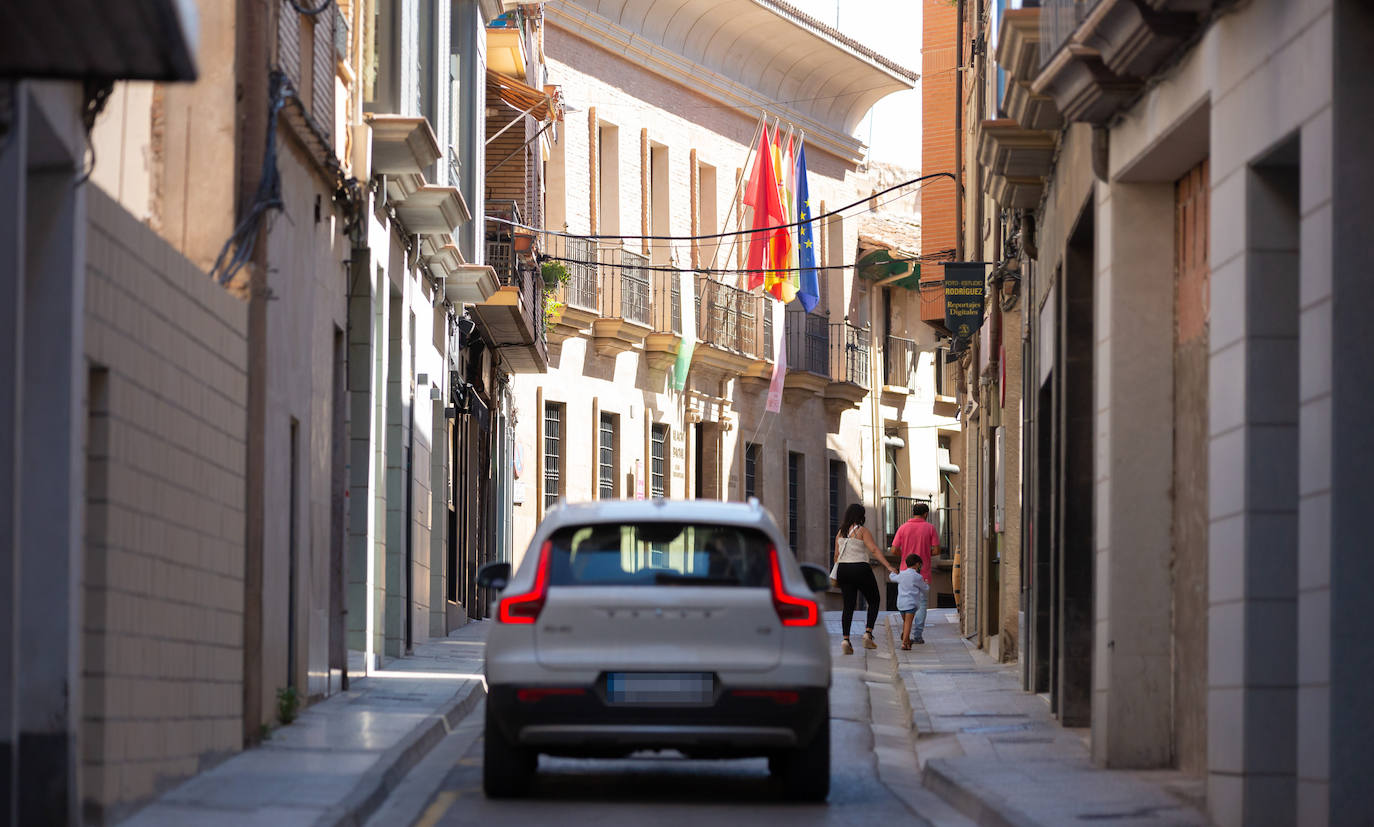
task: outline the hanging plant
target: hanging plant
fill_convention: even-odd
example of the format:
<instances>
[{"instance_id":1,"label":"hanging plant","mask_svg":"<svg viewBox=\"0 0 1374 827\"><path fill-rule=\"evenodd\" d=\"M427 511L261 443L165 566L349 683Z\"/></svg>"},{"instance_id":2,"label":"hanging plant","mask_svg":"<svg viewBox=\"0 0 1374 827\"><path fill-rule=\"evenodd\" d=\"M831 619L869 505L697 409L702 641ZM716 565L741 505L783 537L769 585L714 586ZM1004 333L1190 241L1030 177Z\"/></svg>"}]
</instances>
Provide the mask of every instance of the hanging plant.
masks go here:
<instances>
[{"instance_id":1,"label":"hanging plant","mask_svg":"<svg viewBox=\"0 0 1374 827\"><path fill-rule=\"evenodd\" d=\"M563 262L552 260L547 260L541 263L541 272L546 292L554 290L568 281L569 277L568 269Z\"/></svg>"},{"instance_id":2,"label":"hanging plant","mask_svg":"<svg viewBox=\"0 0 1374 827\"><path fill-rule=\"evenodd\" d=\"M561 317L564 307L564 303L548 296L545 303L544 311L546 327L556 324Z\"/></svg>"}]
</instances>

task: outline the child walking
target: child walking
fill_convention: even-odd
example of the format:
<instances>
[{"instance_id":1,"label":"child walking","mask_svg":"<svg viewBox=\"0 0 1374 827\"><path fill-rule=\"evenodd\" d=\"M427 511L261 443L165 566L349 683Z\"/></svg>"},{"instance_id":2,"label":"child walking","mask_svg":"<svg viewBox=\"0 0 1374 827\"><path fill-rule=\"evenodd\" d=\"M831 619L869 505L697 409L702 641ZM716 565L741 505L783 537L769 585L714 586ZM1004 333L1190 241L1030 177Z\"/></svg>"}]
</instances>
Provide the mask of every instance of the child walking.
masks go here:
<instances>
[{"instance_id":1,"label":"child walking","mask_svg":"<svg viewBox=\"0 0 1374 827\"><path fill-rule=\"evenodd\" d=\"M903 618L902 641L902 650L910 650L913 642L912 633L915 625L915 644L924 644L923 633L929 584L920 573L922 561L918 554L911 553L905 559L907 567L899 573L890 573L888 578L898 584L897 607Z\"/></svg>"}]
</instances>

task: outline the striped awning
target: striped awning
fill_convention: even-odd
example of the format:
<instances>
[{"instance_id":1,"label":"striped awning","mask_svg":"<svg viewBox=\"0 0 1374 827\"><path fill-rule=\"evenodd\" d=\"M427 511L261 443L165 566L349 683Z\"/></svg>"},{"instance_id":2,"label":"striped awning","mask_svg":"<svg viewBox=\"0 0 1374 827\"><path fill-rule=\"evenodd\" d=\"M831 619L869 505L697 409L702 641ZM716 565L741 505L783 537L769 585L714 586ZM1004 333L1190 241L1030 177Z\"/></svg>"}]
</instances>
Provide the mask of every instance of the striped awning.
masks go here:
<instances>
[{"instance_id":1,"label":"striped awning","mask_svg":"<svg viewBox=\"0 0 1374 827\"><path fill-rule=\"evenodd\" d=\"M498 98L516 110L522 112L530 109L530 114L538 120L543 121L560 114L553 96L488 68L487 75L487 94L489 99Z\"/></svg>"}]
</instances>

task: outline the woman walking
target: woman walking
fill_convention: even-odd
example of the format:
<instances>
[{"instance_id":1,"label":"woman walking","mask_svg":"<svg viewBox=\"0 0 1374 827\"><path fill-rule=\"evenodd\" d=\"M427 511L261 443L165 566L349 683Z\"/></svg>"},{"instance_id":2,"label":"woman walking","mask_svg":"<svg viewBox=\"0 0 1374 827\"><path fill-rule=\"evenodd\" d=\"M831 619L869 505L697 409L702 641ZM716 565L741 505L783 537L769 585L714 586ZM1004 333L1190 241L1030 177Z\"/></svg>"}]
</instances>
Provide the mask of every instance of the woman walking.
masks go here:
<instances>
[{"instance_id":1,"label":"woman walking","mask_svg":"<svg viewBox=\"0 0 1374 827\"><path fill-rule=\"evenodd\" d=\"M892 574L895 570L882 555L871 534L864 526L866 515L864 506L855 502L847 508L841 528L835 539L835 579L841 587L843 597L842 628L843 639L842 654L853 654L853 648L850 639L850 630L858 593L863 592L867 605L867 616L863 644L866 648L876 649L872 633L879 610L879 588L869 564L870 556L879 562Z\"/></svg>"}]
</instances>

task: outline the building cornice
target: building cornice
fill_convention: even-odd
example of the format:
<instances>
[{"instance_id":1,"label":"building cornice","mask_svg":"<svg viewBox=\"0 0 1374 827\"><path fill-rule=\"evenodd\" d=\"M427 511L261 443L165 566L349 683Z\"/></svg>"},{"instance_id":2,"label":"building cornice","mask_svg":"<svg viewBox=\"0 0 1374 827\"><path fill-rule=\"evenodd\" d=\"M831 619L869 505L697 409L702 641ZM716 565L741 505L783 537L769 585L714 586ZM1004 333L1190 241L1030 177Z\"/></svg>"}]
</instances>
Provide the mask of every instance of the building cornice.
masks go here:
<instances>
[{"instance_id":1,"label":"building cornice","mask_svg":"<svg viewBox=\"0 0 1374 827\"><path fill-rule=\"evenodd\" d=\"M865 146L862 141L823 122L793 106L782 103L693 59L686 57L583 7L569 3L545 6L545 19L548 24L628 59L661 77L737 111L748 119L755 120L763 113L790 123L805 134L809 145L849 163L858 163L863 159ZM899 87L894 75L894 92Z\"/></svg>"}]
</instances>

